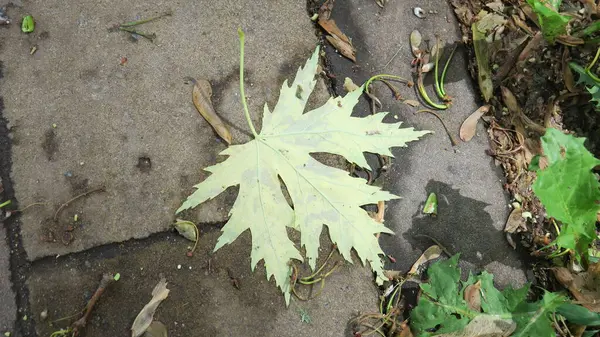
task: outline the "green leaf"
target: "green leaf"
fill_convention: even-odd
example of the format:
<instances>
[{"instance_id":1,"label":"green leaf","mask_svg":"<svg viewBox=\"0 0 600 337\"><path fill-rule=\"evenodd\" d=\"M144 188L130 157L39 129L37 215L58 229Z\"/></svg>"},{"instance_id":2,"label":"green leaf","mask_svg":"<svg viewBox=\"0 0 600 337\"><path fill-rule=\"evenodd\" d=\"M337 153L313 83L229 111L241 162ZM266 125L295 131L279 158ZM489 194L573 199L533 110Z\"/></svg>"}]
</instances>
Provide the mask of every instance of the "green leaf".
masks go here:
<instances>
[{"instance_id":1,"label":"green leaf","mask_svg":"<svg viewBox=\"0 0 600 337\"><path fill-rule=\"evenodd\" d=\"M33 17L31 15L27 15L23 17L21 28L22 32L26 33L30 33L34 31L35 26L35 22Z\"/></svg>"},{"instance_id":2,"label":"green leaf","mask_svg":"<svg viewBox=\"0 0 600 337\"><path fill-rule=\"evenodd\" d=\"M591 326L600 326L600 314L591 311L583 306L570 303L565 303L558 307L557 312L558 313L566 318L569 322L580 325Z\"/></svg>"},{"instance_id":3,"label":"green leaf","mask_svg":"<svg viewBox=\"0 0 600 337\"><path fill-rule=\"evenodd\" d=\"M238 195L214 250L233 242L243 231L250 230L252 237L251 263L252 269L263 259L268 279L273 276L289 304L290 294L291 259L303 260L299 250L288 237L288 227L301 232L301 244L305 249L309 265L315 267L323 225L327 225L330 237L347 261L352 261L352 248L357 252L364 264L368 261L380 284L386 279L383 274L382 251L374 234L392 232L383 225L371 218L361 206L398 197L368 184L364 180L349 176L348 172L327 166L312 158L310 153L325 152L339 155L363 167L369 167L362 153L369 152L392 157L389 148L403 146L430 132L398 127L401 123L382 123L387 113L380 113L361 118L351 117L352 111L362 93L362 89L350 92L344 97L330 98L322 107L303 113L309 95L314 88L319 52L318 47L304 67L299 69L291 86L284 82L279 99L272 112L265 106L261 131L254 140L242 145L234 145L221 152L228 159L206 169L211 175L195 187L195 191L176 212L195 207L223 192L227 187L239 185ZM281 180L289 193L294 208L289 206L283 194Z\"/></svg>"},{"instance_id":4,"label":"green leaf","mask_svg":"<svg viewBox=\"0 0 600 337\"><path fill-rule=\"evenodd\" d=\"M469 275L467 282L460 282L460 270L457 266L458 260L458 254L448 260L435 263L428 269L429 282L421 285L422 293L417 306L411 313L410 327L417 337L448 334L454 332L453 336L466 336L468 331L488 329L491 322L496 326L504 325L503 330L511 332L516 328L515 332L511 336L529 337L546 336L554 336L550 314L556 311L557 307L567 300L564 296L552 293L545 293L540 301L532 303L526 303L526 297L529 289L528 285L518 289L508 288L503 291L496 289L493 284L493 275L485 272L478 276ZM466 287L480 281L481 306L482 312L471 310L463 298ZM462 330L462 334L455 333Z\"/></svg>"},{"instance_id":5,"label":"green leaf","mask_svg":"<svg viewBox=\"0 0 600 337\"><path fill-rule=\"evenodd\" d=\"M532 187L534 192L545 207L549 216L558 220L563 224L561 232L556 241L559 247L573 249L581 254L587 251L587 247L595 237L595 226L597 214L600 209L600 184L591 170L600 163L584 146L585 138L577 138L570 135L566 135L555 129L549 128L541 139L544 154L548 161L548 167L543 170L537 170L537 178Z\"/></svg>"},{"instance_id":6,"label":"green leaf","mask_svg":"<svg viewBox=\"0 0 600 337\"><path fill-rule=\"evenodd\" d=\"M175 228L180 235L187 239L191 241L196 242L198 238L198 232L197 227L193 222L185 220L180 219L176 219L176 223L174 225Z\"/></svg>"},{"instance_id":7,"label":"green leaf","mask_svg":"<svg viewBox=\"0 0 600 337\"><path fill-rule=\"evenodd\" d=\"M546 1L538 0L527 0L528 4L532 7L533 11L537 14L542 33L546 40L553 43L557 36L567 34L567 26L571 18L570 16L562 15L557 12L558 5L560 5L560 1L553 0L549 1L550 6L545 6Z\"/></svg>"},{"instance_id":8,"label":"green leaf","mask_svg":"<svg viewBox=\"0 0 600 337\"><path fill-rule=\"evenodd\" d=\"M569 63L570 68L579 74L579 77L576 84L585 84L586 90L590 93L592 97L589 101L595 103L596 109L600 109L600 79L599 79L581 66L574 62Z\"/></svg>"},{"instance_id":9,"label":"green leaf","mask_svg":"<svg viewBox=\"0 0 600 337\"><path fill-rule=\"evenodd\" d=\"M423 213L426 214L437 215L437 211L438 207L437 197L435 193L430 193L426 201L425 205L423 209Z\"/></svg>"},{"instance_id":10,"label":"green leaf","mask_svg":"<svg viewBox=\"0 0 600 337\"><path fill-rule=\"evenodd\" d=\"M551 314L555 312L560 305L564 303L567 299L563 296L557 293L545 292L542 299L540 301L533 303L527 303L523 302L517 307L512 315L517 325L517 331L511 336L516 337L535 337L544 336L553 337L556 335L552 325Z\"/></svg>"}]
</instances>

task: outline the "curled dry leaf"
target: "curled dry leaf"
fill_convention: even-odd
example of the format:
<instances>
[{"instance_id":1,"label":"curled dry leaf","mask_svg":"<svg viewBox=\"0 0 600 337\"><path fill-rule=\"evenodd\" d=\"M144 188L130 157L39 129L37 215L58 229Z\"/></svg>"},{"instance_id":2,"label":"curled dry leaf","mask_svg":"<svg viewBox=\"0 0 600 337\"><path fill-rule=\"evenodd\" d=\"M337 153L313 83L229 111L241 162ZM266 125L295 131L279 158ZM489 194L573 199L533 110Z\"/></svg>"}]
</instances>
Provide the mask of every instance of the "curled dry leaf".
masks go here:
<instances>
[{"instance_id":1,"label":"curled dry leaf","mask_svg":"<svg viewBox=\"0 0 600 337\"><path fill-rule=\"evenodd\" d=\"M420 57L422 52L420 48L422 41L422 37L421 33L417 30L413 30L410 35L410 43L412 52L415 57Z\"/></svg>"},{"instance_id":2,"label":"curled dry leaf","mask_svg":"<svg viewBox=\"0 0 600 337\"><path fill-rule=\"evenodd\" d=\"M211 100L212 90L210 83L205 79L195 80L192 96L193 103L198 111L213 128L218 135L230 145L232 141L232 137L229 130L215 111Z\"/></svg>"},{"instance_id":3,"label":"curled dry leaf","mask_svg":"<svg viewBox=\"0 0 600 337\"><path fill-rule=\"evenodd\" d=\"M353 82L351 78L347 77L346 77L344 81L344 86L343 84L344 90L348 91L346 92L351 92L357 89L359 89L359 86L358 86Z\"/></svg>"},{"instance_id":4,"label":"curled dry leaf","mask_svg":"<svg viewBox=\"0 0 600 337\"><path fill-rule=\"evenodd\" d=\"M468 307L473 310L479 312L481 311L481 281L479 281L474 284L472 284L466 287L464 293L464 299L467 303Z\"/></svg>"},{"instance_id":5,"label":"curled dry leaf","mask_svg":"<svg viewBox=\"0 0 600 337\"><path fill-rule=\"evenodd\" d=\"M516 233L520 232L527 231L526 220L523 216L523 209L519 206L520 207L515 207L511 213L508 218L505 226L504 231L508 233Z\"/></svg>"},{"instance_id":6,"label":"curled dry leaf","mask_svg":"<svg viewBox=\"0 0 600 337\"><path fill-rule=\"evenodd\" d=\"M180 235L187 239L191 241L196 242L198 238L198 233L197 226L192 222L180 219L176 219L176 223L174 225L175 228Z\"/></svg>"},{"instance_id":7,"label":"curled dry leaf","mask_svg":"<svg viewBox=\"0 0 600 337\"><path fill-rule=\"evenodd\" d=\"M484 105L479 108L468 117L465 120L460 127L459 136L463 141L468 142L473 138L476 133L476 127L479 120L483 115L489 111L490 105Z\"/></svg>"},{"instance_id":8,"label":"curled dry leaf","mask_svg":"<svg viewBox=\"0 0 600 337\"><path fill-rule=\"evenodd\" d=\"M409 271L408 274L413 274L411 275L417 274L420 267L422 265L427 262L437 258L441 255L442 251L441 247L437 245L433 245L426 249L413 265Z\"/></svg>"},{"instance_id":9,"label":"curled dry leaf","mask_svg":"<svg viewBox=\"0 0 600 337\"><path fill-rule=\"evenodd\" d=\"M163 276L152 292L152 298L144 307L137 316L131 328L132 332L132 337L138 337L142 335L150 326L153 320L153 316L156 310L162 301L167 298L170 290L166 288L167 284L166 280Z\"/></svg>"}]
</instances>

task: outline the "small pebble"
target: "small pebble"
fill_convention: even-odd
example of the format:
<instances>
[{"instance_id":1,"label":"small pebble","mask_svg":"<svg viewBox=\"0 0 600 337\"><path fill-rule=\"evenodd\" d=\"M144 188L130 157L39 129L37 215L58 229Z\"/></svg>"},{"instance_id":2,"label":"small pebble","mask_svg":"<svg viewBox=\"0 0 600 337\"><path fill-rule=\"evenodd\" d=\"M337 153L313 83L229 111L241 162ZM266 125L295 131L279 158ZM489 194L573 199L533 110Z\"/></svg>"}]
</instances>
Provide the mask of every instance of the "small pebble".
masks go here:
<instances>
[{"instance_id":1,"label":"small pebble","mask_svg":"<svg viewBox=\"0 0 600 337\"><path fill-rule=\"evenodd\" d=\"M192 266L189 266L189 270L193 269L192 268Z\"/></svg>"},{"instance_id":2,"label":"small pebble","mask_svg":"<svg viewBox=\"0 0 600 337\"><path fill-rule=\"evenodd\" d=\"M182 267L180 263L178 266L177 264L177 269L181 269Z\"/></svg>"},{"instance_id":3,"label":"small pebble","mask_svg":"<svg viewBox=\"0 0 600 337\"><path fill-rule=\"evenodd\" d=\"M4 336L9 337L11 336L11 332L8 331L4 333Z\"/></svg>"},{"instance_id":4,"label":"small pebble","mask_svg":"<svg viewBox=\"0 0 600 337\"><path fill-rule=\"evenodd\" d=\"M72 177L73 175L74 174L70 171L66 171L64 174L65 177Z\"/></svg>"},{"instance_id":5,"label":"small pebble","mask_svg":"<svg viewBox=\"0 0 600 337\"><path fill-rule=\"evenodd\" d=\"M82 167L84 164L84 162L82 161L79 163Z\"/></svg>"},{"instance_id":6,"label":"small pebble","mask_svg":"<svg viewBox=\"0 0 600 337\"><path fill-rule=\"evenodd\" d=\"M44 310L40 313L40 319L43 321L47 319L48 315L48 310L46 309Z\"/></svg>"},{"instance_id":7,"label":"small pebble","mask_svg":"<svg viewBox=\"0 0 600 337\"><path fill-rule=\"evenodd\" d=\"M27 321L28 317L27 315L24 315L22 319L23 321Z\"/></svg>"},{"instance_id":8,"label":"small pebble","mask_svg":"<svg viewBox=\"0 0 600 337\"><path fill-rule=\"evenodd\" d=\"M57 128L57 124L55 123L53 123L52 126L53 128Z\"/></svg>"}]
</instances>

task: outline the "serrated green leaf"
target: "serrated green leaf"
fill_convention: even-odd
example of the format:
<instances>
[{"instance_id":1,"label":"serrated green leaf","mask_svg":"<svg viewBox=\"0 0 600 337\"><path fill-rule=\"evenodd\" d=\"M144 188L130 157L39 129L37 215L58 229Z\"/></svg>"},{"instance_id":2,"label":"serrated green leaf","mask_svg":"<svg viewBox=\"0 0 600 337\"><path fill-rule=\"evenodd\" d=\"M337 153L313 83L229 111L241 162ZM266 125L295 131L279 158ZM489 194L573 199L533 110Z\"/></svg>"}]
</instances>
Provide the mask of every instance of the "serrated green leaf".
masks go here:
<instances>
[{"instance_id":1,"label":"serrated green leaf","mask_svg":"<svg viewBox=\"0 0 600 337\"><path fill-rule=\"evenodd\" d=\"M571 18L570 16L558 14L556 4L560 5L560 3L555 0L549 2L552 8L543 4L547 1L539 0L527 0L528 4L532 7L533 11L537 14L542 33L546 40L553 43L558 35L562 35L567 33L567 26Z\"/></svg>"},{"instance_id":2,"label":"serrated green leaf","mask_svg":"<svg viewBox=\"0 0 600 337\"><path fill-rule=\"evenodd\" d=\"M518 306L513 314L513 319L517 324L517 331L511 336L516 337L555 337L555 332L552 323L551 314L555 312L560 305L566 302L567 299L563 296L557 293L545 292L541 300L534 303L527 303L523 302Z\"/></svg>"},{"instance_id":3,"label":"serrated green leaf","mask_svg":"<svg viewBox=\"0 0 600 337\"><path fill-rule=\"evenodd\" d=\"M419 337L436 335L453 336L467 336L466 331L478 328L489 328L488 323L496 322L505 326L506 331L510 331L511 322L516 325L516 332L510 336L530 337L539 336L552 336L553 330L549 315L555 311L558 306L565 302L566 298L558 294L546 293L540 301L533 303L527 303L526 298L529 286L518 289L508 288L501 292L493 286L493 275L485 272L478 276L469 275L467 282L460 282L460 270L457 266L458 256L454 256L449 260L437 262L428 269L429 283L420 285L423 292L416 307L411 314L410 326L414 334ZM480 282L481 306L482 312L470 310L463 297L466 286Z\"/></svg>"},{"instance_id":4,"label":"serrated green leaf","mask_svg":"<svg viewBox=\"0 0 600 337\"><path fill-rule=\"evenodd\" d=\"M592 77L588 71L573 61L569 63L570 68L579 74L577 82L578 85L583 84L585 85L587 91L591 94L592 98L589 101L595 103L596 109L600 109L600 83L596 78Z\"/></svg>"},{"instance_id":5,"label":"serrated green leaf","mask_svg":"<svg viewBox=\"0 0 600 337\"><path fill-rule=\"evenodd\" d=\"M436 329L435 334L449 333L462 330L468 325L469 321L478 314L470 309L463 297L464 288L468 285L475 283L478 279L472 275L469 276L469 280L465 282L464 286L459 288L461 272L457 265L459 256L458 254L449 259L434 263L428 270L429 282L420 285L423 293L419 300L417 307L411 312L411 328L417 336L429 336L432 329Z\"/></svg>"},{"instance_id":6,"label":"serrated green leaf","mask_svg":"<svg viewBox=\"0 0 600 337\"><path fill-rule=\"evenodd\" d=\"M351 117L352 110L362 93L362 88L349 93L344 97L331 98L322 106L303 114L308 97L314 87L319 51L318 47L304 67L299 69L291 86L285 81L282 87L279 99L272 113L265 105L261 131L255 139L243 145L233 145L220 153L229 157L225 161L205 169L213 174L196 186L196 190L176 212L192 208L224 191L227 187L239 185L239 193L214 250L234 241L243 231L250 230L252 238L251 265L253 269L260 260L264 260L268 279L273 276L289 304L290 292L291 259L303 260L299 250L287 236L287 227L301 231L301 244L305 249L309 265L314 268L318 256L319 240L323 225L327 225L330 237L345 258L351 262L351 249L355 250L363 262L368 262L377 276L378 284L386 280L383 274L381 257L383 253L374 234L392 232L383 225L371 218L360 206L398 197L368 184L363 180L350 177L347 172L324 165L311 157L310 153L325 152L340 155L361 166L369 167L362 153L368 152L391 156L390 147L404 146L430 132L398 127L401 123L388 124L381 121L388 113L379 113L363 118ZM289 206L282 192L279 178L283 181L293 203L293 208Z\"/></svg>"},{"instance_id":7,"label":"serrated green leaf","mask_svg":"<svg viewBox=\"0 0 600 337\"><path fill-rule=\"evenodd\" d=\"M587 251L587 247L595 237L595 226L597 214L600 209L600 185L592 170L595 166L600 165L600 160L596 159L584 146L585 138L577 138L570 135L566 135L555 129L549 128L541 139L544 154L548 161L548 167L543 170L537 170L537 178L532 187L534 192L545 207L549 216L558 220L563 224L561 232L556 241L558 247L572 249L581 253Z\"/></svg>"},{"instance_id":8,"label":"serrated green leaf","mask_svg":"<svg viewBox=\"0 0 600 337\"><path fill-rule=\"evenodd\" d=\"M528 284L520 288L514 289L511 285L502 291L503 295L506 299L506 307L509 312L513 312L519 304L526 301L526 300L530 285Z\"/></svg>"}]
</instances>

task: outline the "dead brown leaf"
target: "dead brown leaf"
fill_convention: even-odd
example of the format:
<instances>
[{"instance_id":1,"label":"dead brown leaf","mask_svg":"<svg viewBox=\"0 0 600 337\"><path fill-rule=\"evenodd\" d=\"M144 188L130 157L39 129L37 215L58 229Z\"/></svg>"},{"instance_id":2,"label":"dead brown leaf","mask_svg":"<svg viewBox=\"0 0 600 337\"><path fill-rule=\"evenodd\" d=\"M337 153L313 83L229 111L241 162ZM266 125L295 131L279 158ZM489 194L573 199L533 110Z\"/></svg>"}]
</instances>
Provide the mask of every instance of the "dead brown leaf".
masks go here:
<instances>
[{"instance_id":1,"label":"dead brown leaf","mask_svg":"<svg viewBox=\"0 0 600 337\"><path fill-rule=\"evenodd\" d=\"M319 19L329 20L333 7L334 4L334 0L326 0L323 4L319 9L318 13Z\"/></svg>"},{"instance_id":2,"label":"dead brown leaf","mask_svg":"<svg viewBox=\"0 0 600 337\"><path fill-rule=\"evenodd\" d=\"M479 281L474 284L467 286L464 291L464 299L467 303L470 309L479 312L481 311L481 281Z\"/></svg>"},{"instance_id":3,"label":"dead brown leaf","mask_svg":"<svg viewBox=\"0 0 600 337\"><path fill-rule=\"evenodd\" d=\"M334 20L330 19L324 20L320 18L319 19L318 24L329 34L333 36L336 36L343 41L349 44L351 44L351 42L347 36L337 27L337 25Z\"/></svg>"},{"instance_id":4,"label":"dead brown leaf","mask_svg":"<svg viewBox=\"0 0 600 337\"><path fill-rule=\"evenodd\" d=\"M408 273L409 275L412 274L417 274L420 266L427 262L437 258L441 255L442 251L441 247L437 245L433 245L426 249L413 265Z\"/></svg>"},{"instance_id":5,"label":"dead brown leaf","mask_svg":"<svg viewBox=\"0 0 600 337\"><path fill-rule=\"evenodd\" d=\"M326 38L340 53L354 62L356 62L356 58L355 55L356 51L350 40L339 28L333 19L330 19L331 12L333 7L333 0L328 0L323 4L319 10L319 16L318 23L328 34Z\"/></svg>"},{"instance_id":6,"label":"dead brown leaf","mask_svg":"<svg viewBox=\"0 0 600 337\"><path fill-rule=\"evenodd\" d=\"M195 106L198 111L213 128L218 135L230 145L232 141L232 137L228 128L216 113L211 100L212 93L212 89L209 81L202 79L194 81L194 86L192 94L192 99Z\"/></svg>"},{"instance_id":7,"label":"dead brown leaf","mask_svg":"<svg viewBox=\"0 0 600 337\"><path fill-rule=\"evenodd\" d=\"M489 111L490 105L484 105L479 108L468 117L465 120L460 127L459 136L463 141L468 142L473 138L476 133L476 127L479 120L483 115Z\"/></svg>"},{"instance_id":8,"label":"dead brown leaf","mask_svg":"<svg viewBox=\"0 0 600 337\"><path fill-rule=\"evenodd\" d=\"M572 273L568 268L562 267L551 268L557 280L570 291L573 296L581 305L594 312L600 312L600 284L599 280L600 276L600 264L591 264L588 269L588 271L576 274Z\"/></svg>"},{"instance_id":9,"label":"dead brown leaf","mask_svg":"<svg viewBox=\"0 0 600 337\"><path fill-rule=\"evenodd\" d=\"M336 50L337 50L343 55L354 62L356 62L355 51L354 47L350 44L340 39L338 36L334 35L329 35L327 36L326 37L327 41L333 45Z\"/></svg>"},{"instance_id":10,"label":"dead brown leaf","mask_svg":"<svg viewBox=\"0 0 600 337\"><path fill-rule=\"evenodd\" d=\"M523 209L519 207L515 207L508 217L504 230L505 232L510 233L516 233L520 232L527 231L526 223L526 219L523 218Z\"/></svg>"},{"instance_id":11,"label":"dead brown leaf","mask_svg":"<svg viewBox=\"0 0 600 337\"><path fill-rule=\"evenodd\" d=\"M138 337L142 335L152 323L154 314L156 310L162 301L167 298L170 290L166 288L167 284L166 280L163 276L152 292L152 298L143 308L139 313L135 319L131 328L132 332L132 337Z\"/></svg>"}]
</instances>

